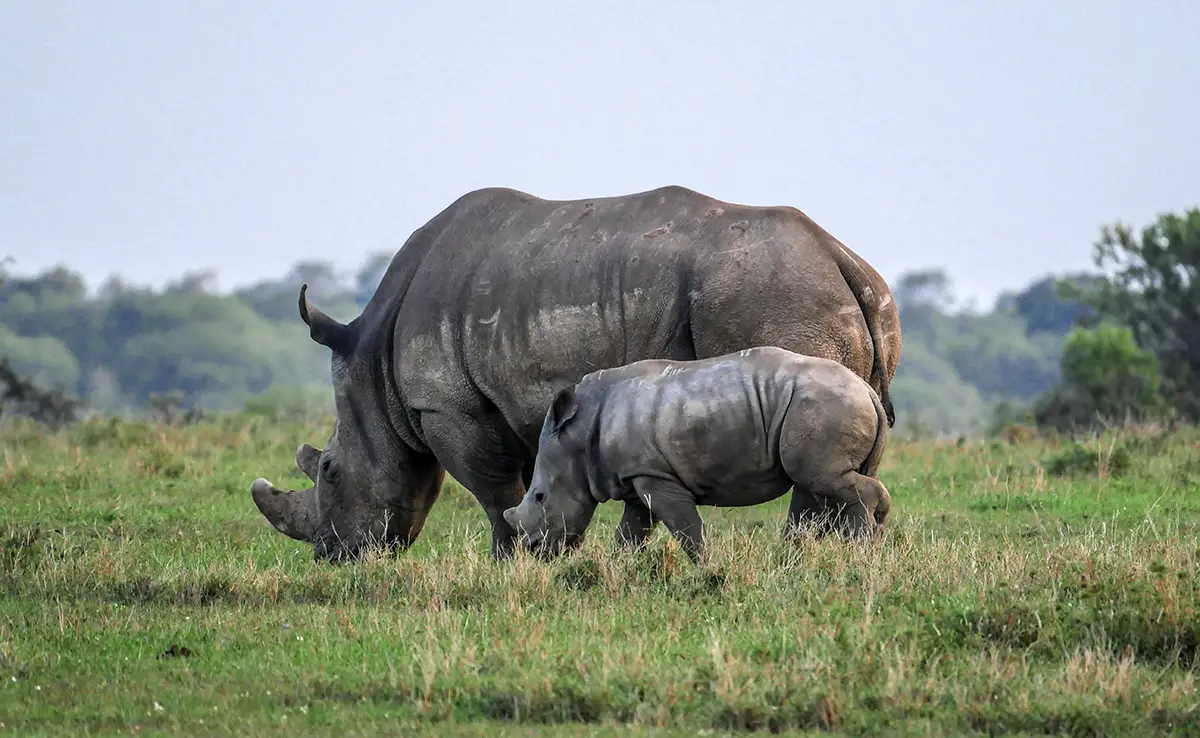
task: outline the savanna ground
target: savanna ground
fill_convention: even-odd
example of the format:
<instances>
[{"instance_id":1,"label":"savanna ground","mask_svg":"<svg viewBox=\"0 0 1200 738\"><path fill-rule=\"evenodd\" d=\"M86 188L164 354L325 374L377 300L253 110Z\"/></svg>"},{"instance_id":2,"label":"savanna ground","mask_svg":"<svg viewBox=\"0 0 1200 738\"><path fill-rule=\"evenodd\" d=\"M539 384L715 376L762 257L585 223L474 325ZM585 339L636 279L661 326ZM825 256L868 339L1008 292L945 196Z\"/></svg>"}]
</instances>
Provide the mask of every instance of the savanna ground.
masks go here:
<instances>
[{"instance_id":1,"label":"savanna ground","mask_svg":"<svg viewBox=\"0 0 1200 738\"><path fill-rule=\"evenodd\" d=\"M1200 432L1113 432L1096 439L921 443L892 439L881 474L895 501L889 531L876 543L780 539L787 500L743 511L704 510L714 554L709 567L692 567L661 526L642 555L616 555L610 540L620 507L603 505L582 551L547 565L524 555L505 566L491 562L485 517L467 491L449 482L418 543L407 553L346 566L313 565L310 547L278 535L253 507L248 485L259 474L292 488L305 481L291 460L300 441L324 442L328 421L288 422L242 415L177 429L103 418L52 435L22 423L0 428L0 733L72 735L126 733L391 735L422 730L450 735L714 735L742 731L839 730L852 734L1200 734L1194 666L1199 642Z\"/></svg>"}]
</instances>

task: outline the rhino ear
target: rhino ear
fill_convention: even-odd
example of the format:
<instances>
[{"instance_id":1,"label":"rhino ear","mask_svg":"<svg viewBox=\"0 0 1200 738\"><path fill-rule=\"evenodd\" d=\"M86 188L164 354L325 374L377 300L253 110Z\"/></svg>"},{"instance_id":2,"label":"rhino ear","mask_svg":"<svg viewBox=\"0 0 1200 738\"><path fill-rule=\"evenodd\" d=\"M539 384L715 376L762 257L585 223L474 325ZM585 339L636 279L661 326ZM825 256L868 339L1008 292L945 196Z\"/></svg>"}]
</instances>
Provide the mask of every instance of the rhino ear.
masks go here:
<instances>
[{"instance_id":1,"label":"rhino ear","mask_svg":"<svg viewBox=\"0 0 1200 738\"><path fill-rule=\"evenodd\" d=\"M302 319L310 329L310 336L315 342L324 346L339 354L347 354L353 351L357 341L357 332L351 327L337 321L310 304L306 297L307 283L301 286L298 302L299 311Z\"/></svg>"},{"instance_id":2,"label":"rhino ear","mask_svg":"<svg viewBox=\"0 0 1200 738\"><path fill-rule=\"evenodd\" d=\"M551 420L555 431L560 430L566 422L570 420L576 413L578 404L574 386L570 385L560 390L554 399L551 408Z\"/></svg>"},{"instance_id":3,"label":"rhino ear","mask_svg":"<svg viewBox=\"0 0 1200 738\"><path fill-rule=\"evenodd\" d=\"M312 482L316 483L317 479L318 462L322 451L304 442L297 450L295 458L297 465Z\"/></svg>"}]
</instances>

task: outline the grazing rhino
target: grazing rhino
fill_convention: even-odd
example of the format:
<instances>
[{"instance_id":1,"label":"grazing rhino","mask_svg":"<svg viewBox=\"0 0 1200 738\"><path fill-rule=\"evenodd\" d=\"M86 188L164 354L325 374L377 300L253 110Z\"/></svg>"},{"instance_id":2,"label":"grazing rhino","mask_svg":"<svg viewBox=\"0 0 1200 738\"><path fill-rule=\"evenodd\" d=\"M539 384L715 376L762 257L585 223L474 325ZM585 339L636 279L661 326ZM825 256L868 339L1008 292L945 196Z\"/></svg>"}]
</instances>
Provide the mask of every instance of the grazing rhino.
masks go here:
<instances>
[{"instance_id":1,"label":"grazing rhino","mask_svg":"<svg viewBox=\"0 0 1200 738\"><path fill-rule=\"evenodd\" d=\"M624 547L639 548L660 519L694 561L703 553L703 524L696 506L741 507L770 502L796 487L789 511L789 529L805 523L839 523L843 532L859 537L882 529L890 508L890 493L875 477L886 441L886 413L878 396L864 380L837 362L801 355L776 347L756 347L732 354L693 361L642 360L620 368L596 371L560 391L545 414L530 487L519 505L503 512L506 523L524 533L526 547L551 556L580 543L599 503L620 499L639 511L640 517L623 519L616 532Z\"/></svg>"},{"instance_id":2,"label":"grazing rhino","mask_svg":"<svg viewBox=\"0 0 1200 738\"><path fill-rule=\"evenodd\" d=\"M515 535L502 513L522 500L532 469L542 417L556 392L591 371L649 358L697 359L759 345L774 345L840 362L873 385L893 421L888 389L901 352L899 317L887 284L873 268L801 212L792 207L756 207L726 203L682 187L671 186L632 195L564 201L545 200L512 189L492 188L467 193L414 232L394 257L369 303L355 320L344 325L311 306L300 288L299 311L314 341L330 349L336 421L324 450L302 444L295 460L315 486L300 492L283 492L264 479L254 480L251 495L262 514L282 533L313 544L315 560L355 557L370 541L403 549L417 539L447 471L475 495L491 523L493 557L511 557ZM626 508L628 518L641 519L635 504Z\"/></svg>"}]
</instances>

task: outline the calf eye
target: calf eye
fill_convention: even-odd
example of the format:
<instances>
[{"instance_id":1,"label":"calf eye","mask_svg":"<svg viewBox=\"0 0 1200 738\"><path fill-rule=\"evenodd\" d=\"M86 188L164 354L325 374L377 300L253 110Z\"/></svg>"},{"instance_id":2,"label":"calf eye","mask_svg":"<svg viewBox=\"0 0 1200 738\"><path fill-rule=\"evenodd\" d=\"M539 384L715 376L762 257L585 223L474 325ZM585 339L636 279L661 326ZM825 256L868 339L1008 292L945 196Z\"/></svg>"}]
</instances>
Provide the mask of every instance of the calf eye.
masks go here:
<instances>
[{"instance_id":1,"label":"calf eye","mask_svg":"<svg viewBox=\"0 0 1200 738\"><path fill-rule=\"evenodd\" d=\"M535 503L542 504L545 499L545 494L542 492L537 492L534 496Z\"/></svg>"}]
</instances>

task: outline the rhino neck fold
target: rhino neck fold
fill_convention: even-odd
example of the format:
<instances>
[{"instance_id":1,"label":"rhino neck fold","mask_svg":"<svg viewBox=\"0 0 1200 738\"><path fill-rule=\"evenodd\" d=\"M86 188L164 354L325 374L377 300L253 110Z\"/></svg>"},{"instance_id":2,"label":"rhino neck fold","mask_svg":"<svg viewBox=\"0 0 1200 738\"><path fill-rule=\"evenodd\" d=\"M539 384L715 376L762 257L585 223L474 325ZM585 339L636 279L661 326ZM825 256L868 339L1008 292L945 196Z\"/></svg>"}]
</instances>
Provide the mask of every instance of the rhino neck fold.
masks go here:
<instances>
[{"instance_id":1,"label":"rhino neck fold","mask_svg":"<svg viewBox=\"0 0 1200 738\"><path fill-rule=\"evenodd\" d=\"M620 488L612 477L600 466L601 452L603 402L598 402L593 409L588 410L585 418L587 429L587 442L582 449L591 500L598 504L615 498Z\"/></svg>"},{"instance_id":2,"label":"rhino neck fold","mask_svg":"<svg viewBox=\"0 0 1200 738\"><path fill-rule=\"evenodd\" d=\"M401 450L428 455L430 451L410 422L409 410L397 381L396 330L396 316L399 310L399 300L396 304L368 305L374 309L369 316L365 310L361 317L366 329L353 358L367 370L372 389L377 397L374 410L378 412L389 432L388 444Z\"/></svg>"},{"instance_id":3,"label":"rhino neck fold","mask_svg":"<svg viewBox=\"0 0 1200 738\"><path fill-rule=\"evenodd\" d=\"M445 217L444 211L413 233L393 258L374 293L354 323L362 334L355 353L356 359L368 366L374 387L379 393L378 407L393 438L393 442L419 454L431 453L413 422L413 418L398 384L398 358L396 350L401 308L414 277L432 247L431 232L436 232L438 225Z\"/></svg>"}]
</instances>

